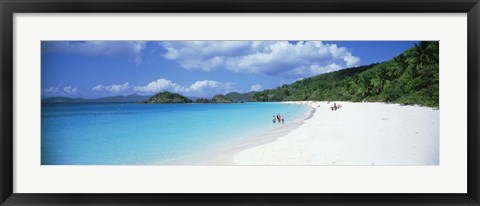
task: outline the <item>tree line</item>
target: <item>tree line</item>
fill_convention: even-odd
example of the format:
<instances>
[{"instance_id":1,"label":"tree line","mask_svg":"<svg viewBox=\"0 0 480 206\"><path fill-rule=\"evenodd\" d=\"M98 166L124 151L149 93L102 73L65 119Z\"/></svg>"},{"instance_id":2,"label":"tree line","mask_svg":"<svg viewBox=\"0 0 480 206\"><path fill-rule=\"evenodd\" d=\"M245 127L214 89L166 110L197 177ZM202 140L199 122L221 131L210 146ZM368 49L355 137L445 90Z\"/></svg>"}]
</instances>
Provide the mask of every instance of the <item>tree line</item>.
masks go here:
<instances>
[{"instance_id":1,"label":"tree line","mask_svg":"<svg viewBox=\"0 0 480 206\"><path fill-rule=\"evenodd\" d=\"M439 108L439 41L422 41L391 60L381 63L340 70L338 71L319 75L301 80L289 85L284 85L277 88L258 92L253 96L252 101L300 101L309 100L326 101L381 102L398 103L406 105L414 104Z\"/></svg>"}]
</instances>

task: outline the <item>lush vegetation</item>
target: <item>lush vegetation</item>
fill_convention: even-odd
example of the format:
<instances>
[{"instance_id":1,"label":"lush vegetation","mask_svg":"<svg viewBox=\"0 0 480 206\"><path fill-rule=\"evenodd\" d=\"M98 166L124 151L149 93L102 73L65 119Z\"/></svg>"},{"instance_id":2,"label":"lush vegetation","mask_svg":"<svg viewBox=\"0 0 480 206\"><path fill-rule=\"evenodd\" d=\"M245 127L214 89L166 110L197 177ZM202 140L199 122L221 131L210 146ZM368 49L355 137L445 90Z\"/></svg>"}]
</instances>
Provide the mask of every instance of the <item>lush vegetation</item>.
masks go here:
<instances>
[{"instance_id":1,"label":"lush vegetation","mask_svg":"<svg viewBox=\"0 0 480 206\"><path fill-rule=\"evenodd\" d=\"M227 96L221 94L217 94L219 95L216 95L210 99L204 98L198 98L196 101L196 103L232 103L235 101L233 100Z\"/></svg>"},{"instance_id":2,"label":"lush vegetation","mask_svg":"<svg viewBox=\"0 0 480 206\"><path fill-rule=\"evenodd\" d=\"M351 101L358 102L362 101L381 102L388 102L404 104L415 104L432 107L439 107L439 42L421 42L393 59L379 64L375 64L342 70L316 76L298 81L290 85L284 85L275 89L258 92L253 96L252 101L290 101L309 100L332 101Z\"/></svg>"},{"instance_id":3,"label":"lush vegetation","mask_svg":"<svg viewBox=\"0 0 480 206\"><path fill-rule=\"evenodd\" d=\"M146 103L190 103L193 101L181 95L176 93L173 93L166 91L155 94L147 100L143 102Z\"/></svg>"},{"instance_id":4,"label":"lush vegetation","mask_svg":"<svg viewBox=\"0 0 480 206\"><path fill-rule=\"evenodd\" d=\"M250 101L253 97L255 93L254 91L245 93L232 92L225 95L226 96L233 100L235 102L245 102Z\"/></svg>"},{"instance_id":5,"label":"lush vegetation","mask_svg":"<svg viewBox=\"0 0 480 206\"><path fill-rule=\"evenodd\" d=\"M216 95L210 100L210 103L233 103L234 101L230 98L224 95L220 94Z\"/></svg>"},{"instance_id":6,"label":"lush vegetation","mask_svg":"<svg viewBox=\"0 0 480 206\"><path fill-rule=\"evenodd\" d=\"M210 103L210 100L206 98L198 98L196 101L196 103Z\"/></svg>"}]
</instances>

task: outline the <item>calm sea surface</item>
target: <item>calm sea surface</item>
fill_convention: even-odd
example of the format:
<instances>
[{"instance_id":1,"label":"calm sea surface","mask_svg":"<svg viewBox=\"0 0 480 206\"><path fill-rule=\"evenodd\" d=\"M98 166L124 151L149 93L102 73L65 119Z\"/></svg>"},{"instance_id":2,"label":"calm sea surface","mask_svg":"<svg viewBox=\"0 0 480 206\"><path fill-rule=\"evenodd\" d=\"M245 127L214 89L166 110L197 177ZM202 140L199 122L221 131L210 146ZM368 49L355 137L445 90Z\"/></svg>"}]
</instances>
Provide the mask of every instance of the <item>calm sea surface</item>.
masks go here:
<instances>
[{"instance_id":1,"label":"calm sea surface","mask_svg":"<svg viewBox=\"0 0 480 206\"><path fill-rule=\"evenodd\" d=\"M160 163L164 161L169 161L179 158L188 157L211 149L218 145L248 137L260 132L269 130L280 125L272 125L272 116L276 114L283 114L286 122L302 117L308 110L307 106L295 104L266 103L210 104L155 104L113 103L87 104L42 104L41 124L41 159L42 165L120 165Z\"/></svg>"}]
</instances>

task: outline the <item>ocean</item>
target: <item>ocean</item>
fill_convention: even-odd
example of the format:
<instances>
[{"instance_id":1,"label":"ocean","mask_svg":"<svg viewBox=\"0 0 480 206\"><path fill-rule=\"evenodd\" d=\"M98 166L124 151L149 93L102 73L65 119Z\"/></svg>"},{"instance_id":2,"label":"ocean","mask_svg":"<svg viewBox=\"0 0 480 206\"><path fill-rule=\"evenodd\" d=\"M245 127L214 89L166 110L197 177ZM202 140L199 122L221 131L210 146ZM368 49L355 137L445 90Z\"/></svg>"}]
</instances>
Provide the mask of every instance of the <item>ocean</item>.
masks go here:
<instances>
[{"instance_id":1,"label":"ocean","mask_svg":"<svg viewBox=\"0 0 480 206\"><path fill-rule=\"evenodd\" d=\"M159 164L177 159L189 157L205 152L226 143L241 140L282 125L272 124L272 116L278 114L285 116L285 123L303 117L309 110L307 106L298 104L264 103L203 104L148 104L126 103L73 103L69 104L42 104L41 119L41 165L144 165Z\"/></svg>"}]
</instances>

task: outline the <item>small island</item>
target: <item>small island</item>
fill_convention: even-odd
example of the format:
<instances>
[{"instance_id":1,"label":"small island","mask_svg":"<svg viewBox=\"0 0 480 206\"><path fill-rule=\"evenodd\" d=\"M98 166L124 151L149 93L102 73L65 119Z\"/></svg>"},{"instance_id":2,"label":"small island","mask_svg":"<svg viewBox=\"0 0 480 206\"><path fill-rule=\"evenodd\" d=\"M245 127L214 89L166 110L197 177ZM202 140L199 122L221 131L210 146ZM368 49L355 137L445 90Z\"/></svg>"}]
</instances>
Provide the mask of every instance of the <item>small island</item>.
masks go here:
<instances>
[{"instance_id":1,"label":"small island","mask_svg":"<svg viewBox=\"0 0 480 206\"><path fill-rule=\"evenodd\" d=\"M166 91L164 91L156 94L145 101L142 103L150 103L154 104L159 103L192 103L193 101L179 94Z\"/></svg>"},{"instance_id":2,"label":"small island","mask_svg":"<svg viewBox=\"0 0 480 206\"><path fill-rule=\"evenodd\" d=\"M245 93L233 92L229 93L224 96L231 98L234 102L241 102L239 103L247 102L251 102L255 101L253 99L254 95L258 92L252 91L250 92Z\"/></svg>"},{"instance_id":3,"label":"small island","mask_svg":"<svg viewBox=\"0 0 480 206\"><path fill-rule=\"evenodd\" d=\"M224 95L220 94L216 95L210 100L210 103L233 103L234 101L230 98Z\"/></svg>"},{"instance_id":4,"label":"small island","mask_svg":"<svg viewBox=\"0 0 480 206\"><path fill-rule=\"evenodd\" d=\"M196 103L210 103L210 100L206 98L198 98L196 101Z\"/></svg>"},{"instance_id":5,"label":"small island","mask_svg":"<svg viewBox=\"0 0 480 206\"><path fill-rule=\"evenodd\" d=\"M194 102L199 103L240 103L253 101L252 100L253 95L257 92L250 92L242 94L237 92L232 92L225 95L219 94L216 95L210 99L206 98L199 98Z\"/></svg>"},{"instance_id":6,"label":"small island","mask_svg":"<svg viewBox=\"0 0 480 206\"><path fill-rule=\"evenodd\" d=\"M227 96L220 94L218 94L216 95L210 99L204 98L200 98L196 100L196 103L234 103L235 101L231 98Z\"/></svg>"},{"instance_id":7,"label":"small island","mask_svg":"<svg viewBox=\"0 0 480 206\"><path fill-rule=\"evenodd\" d=\"M142 103L146 103L159 104L170 103L192 103L194 102L190 99L177 93L167 92L169 91L165 91L158 93L151 97L147 100ZM235 101L231 98L227 96L220 94L216 95L210 99L204 98L200 98L195 101L197 103L234 103Z\"/></svg>"}]
</instances>

